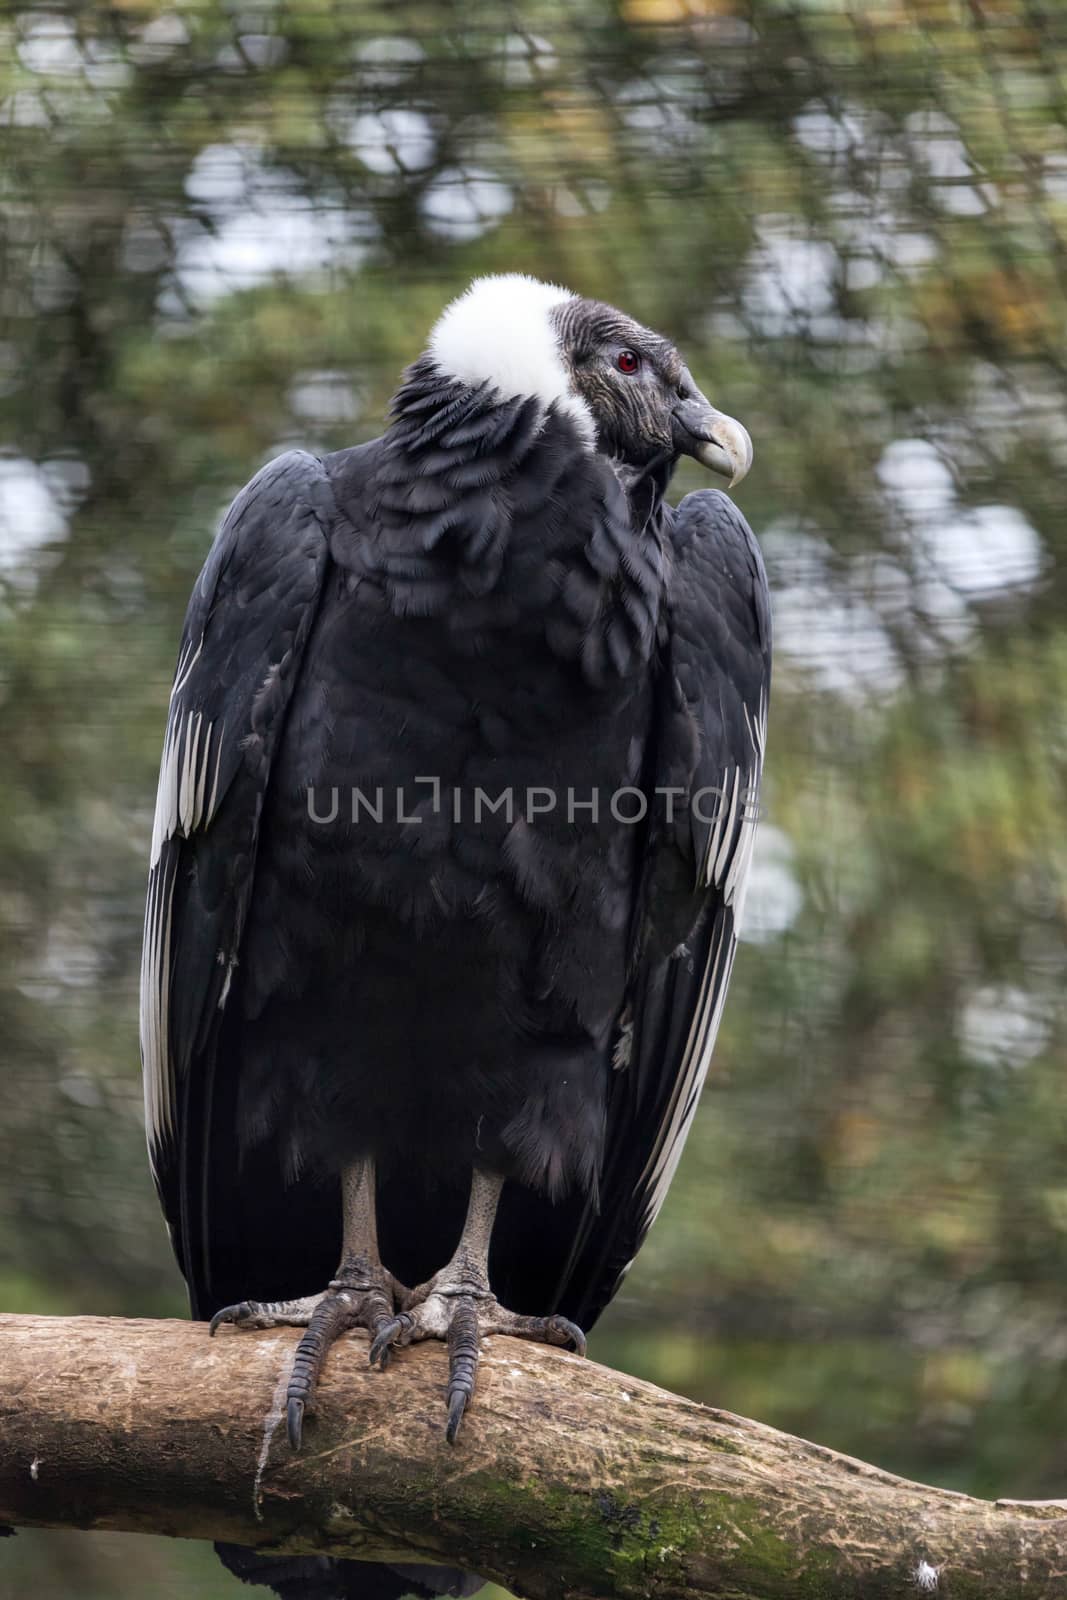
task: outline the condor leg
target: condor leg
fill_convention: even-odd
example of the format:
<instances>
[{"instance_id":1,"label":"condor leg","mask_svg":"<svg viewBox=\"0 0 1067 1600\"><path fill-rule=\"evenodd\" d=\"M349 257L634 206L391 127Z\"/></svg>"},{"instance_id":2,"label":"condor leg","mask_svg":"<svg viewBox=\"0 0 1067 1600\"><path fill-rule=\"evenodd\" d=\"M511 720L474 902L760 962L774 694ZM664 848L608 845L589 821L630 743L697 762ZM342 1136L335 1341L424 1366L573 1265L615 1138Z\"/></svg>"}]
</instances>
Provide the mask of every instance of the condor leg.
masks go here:
<instances>
[{"instance_id":1,"label":"condor leg","mask_svg":"<svg viewBox=\"0 0 1067 1600\"><path fill-rule=\"evenodd\" d=\"M336 1275L324 1292L296 1300L273 1302L244 1301L217 1311L210 1324L211 1335L224 1322L240 1328L261 1328L287 1324L307 1327L295 1353L287 1394L287 1424L291 1447L300 1448L304 1413L311 1402L327 1351L341 1333L356 1326L366 1329L375 1344L383 1329L393 1324L398 1286L380 1261L377 1236L374 1163L369 1158L345 1169L342 1175L343 1222L343 1249Z\"/></svg>"},{"instance_id":2,"label":"condor leg","mask_svg":"<svg viewBox=\"0 0 1067 1600\"><path fill-rule=\"evenodd\" d=\"M572 1348L583 1356L587 1342L579 1327L559 1315L523 1316L503 1308L490 1291L488 1273L489 1245L504 1179L475 1168L465 1226L453 1257L429 1282L409 1292L402 1300L403 1310L380 1328L371 1344L370 1359L384 1365L392 1348L429 1338L446 1340L449 1353L446 1437L453 1443L474 1391L482 1335L500 1333Z\"/></svg>"}]
</instances>

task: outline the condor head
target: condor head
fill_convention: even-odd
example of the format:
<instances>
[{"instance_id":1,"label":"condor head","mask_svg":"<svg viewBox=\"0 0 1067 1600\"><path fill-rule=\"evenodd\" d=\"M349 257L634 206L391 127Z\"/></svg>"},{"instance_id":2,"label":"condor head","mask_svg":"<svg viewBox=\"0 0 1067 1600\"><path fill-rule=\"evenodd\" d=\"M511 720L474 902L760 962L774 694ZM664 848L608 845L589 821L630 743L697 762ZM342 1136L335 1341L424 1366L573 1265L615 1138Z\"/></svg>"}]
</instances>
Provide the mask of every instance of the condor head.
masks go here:
<instances>
[{"instance_id":1,"label":"condor head","mask_svg":"<svg viewBox=\"0 0 1067 1600\"><path fill-rule=\"evenodd\" d=\"M468 384L491 384L502 396L533 395L570 417L587 443L634 469L672 462L684 453L736 485L750 469L754 452L745 426L716 408L699 389L675 345L617 309L520 274L480 278L445 311L431 335L430 354L444 372Z\"/></svg>"},{"instance_id":2,"label":"condor head","mask_svg":"<svg viewBox=\"0 0 1067 1600\"><path fill-rule=\"evenodd\" d=\"M559 307L555 315L563 356L571 371L573 392L584 401L596 425L598 448L637 468L655 460L688 455L735 484L747 474L753 459L751 438L741 423L714 407L699 388L674 344L612 307L577 297Z\"/></svg>"}]
</instances>

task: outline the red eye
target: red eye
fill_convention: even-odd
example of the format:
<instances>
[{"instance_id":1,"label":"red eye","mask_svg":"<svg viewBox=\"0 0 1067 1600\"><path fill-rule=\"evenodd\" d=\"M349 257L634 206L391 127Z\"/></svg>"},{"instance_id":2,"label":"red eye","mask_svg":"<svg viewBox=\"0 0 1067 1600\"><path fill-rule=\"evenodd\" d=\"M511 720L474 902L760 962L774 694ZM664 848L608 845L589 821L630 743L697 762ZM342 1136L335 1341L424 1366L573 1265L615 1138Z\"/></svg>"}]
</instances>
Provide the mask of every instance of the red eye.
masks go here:
<instances>
[{"instance_id":1,"label":"red eye","mask_svg":"<svg viewBox=\"0 0 1067 1600\"><path fill-rule=\"evenodd\" d=\"M625 374L631 375L639 369L640 361L638 356L633 350L624 349L617 354L616 362L618 369Z\"/></svg>"}]
</instances>

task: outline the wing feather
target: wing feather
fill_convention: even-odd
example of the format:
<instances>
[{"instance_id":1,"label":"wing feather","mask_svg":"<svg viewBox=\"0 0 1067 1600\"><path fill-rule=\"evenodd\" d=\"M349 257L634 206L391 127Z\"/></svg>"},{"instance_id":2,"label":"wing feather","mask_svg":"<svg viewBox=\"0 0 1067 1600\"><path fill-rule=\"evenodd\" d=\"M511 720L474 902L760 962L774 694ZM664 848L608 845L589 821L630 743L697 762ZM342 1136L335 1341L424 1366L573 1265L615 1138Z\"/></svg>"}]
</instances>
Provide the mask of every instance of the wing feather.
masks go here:
<instances>
[{"instance_id":1,"label":"wing feather","mask_svg":"<svg viewBox=\"0 0 1067 1600\"><path fill-rule=\"evenodd\" d=\"M674 517L670 626L649 788L686 791L689 800L650 833L634 942L633 977L620 1021L599 1211L585 1210L558 1293L561 1310L587 1328L613 1296L666 1197L694 1118L720 1024L733 965L752 853L765 746L770 675L769 595L762 560L752 532L728 496L712 491L686 497Z\"/></svg>"},{"instance_id":2,"label":"wing feather","mask_svg":"<svg viewBox=\"0 0 1067 1600\"><path fill-rule=\"evenodd\" d=\"M212 1071L211 1042L215 1021L226 1002L252 884L258 823L271 763L306 640L316 614L328 561L328 535L336 510L326 474L316 457L294 450L267 465L238 496L221 526L189 603L169 705L154 815L141 970L140 1008L146 1127L153 1172L180 1253L183 1226L181 1149L193 1131L186 1125L191 1086L199 1089Z\"/></svg>"}]
</instances>

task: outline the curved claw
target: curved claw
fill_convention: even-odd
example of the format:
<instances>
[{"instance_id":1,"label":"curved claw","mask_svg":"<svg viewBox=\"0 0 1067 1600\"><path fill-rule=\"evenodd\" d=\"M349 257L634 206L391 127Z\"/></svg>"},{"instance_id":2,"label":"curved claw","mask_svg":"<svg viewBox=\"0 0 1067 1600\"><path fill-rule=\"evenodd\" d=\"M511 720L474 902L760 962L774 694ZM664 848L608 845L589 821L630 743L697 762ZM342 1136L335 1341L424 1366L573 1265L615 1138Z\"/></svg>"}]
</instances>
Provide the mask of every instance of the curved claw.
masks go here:
<instances>
[{"instance_id":1,"label":"curved claw","mask_svg":"<svg viewBox=\"0 0 1067 1600\"><path fill-rule=\"evenodd\" d=\"M219 1327L225 1323L237 1323L243 1315L247 1315L251 1310L251 1304L247 1301L242 1301L222 1308L213 1315L209 1324L209 1337L213 1337Z\"/></svg>"},{"instance_id":2,"label":"curved claw","mask_svg":"<svg viewBox=\"0 0 1067 1600\"><path fill-rule=\"evenodd\" d=\"M577 1325L564 1317L556 1315L550 1318L550 1322L553 1332L561 1335L572 1345L574 1353L581 1357L585 1357L587 1350L587 1341L583 1330Z\"/></svg>"},{"instance_id":3,"label":"curved claw","mask_svg":"<svg viewBox=\"0 0 1067 1600\"><path fill-rule=\"evenodd\" d=\"M380 1370L385 1370L394 1344L405 1342L402 1336L412 1328L413 1320L408 1314L402 1313L381 1326L371 1342L369 1350L369 1365L379 1365Z\"/></svg>"},{"instance_id":4,"label":"curved claw","mask_svg":"<svg viewBox=\"0 0 1067 1600\"><path fill-rule=\"evenodd\" d=\"M302 1441L302 1430L305 1404L302 1399L295 1397L289 1397L287 1407L287 1428L288 1438L291 1448L295 1451L299 1451Z\"/></svg>"}]
</instances>

